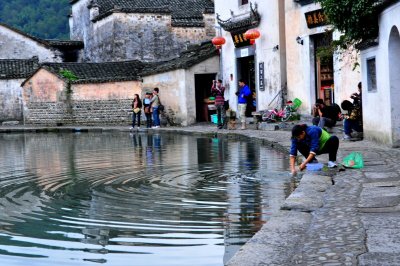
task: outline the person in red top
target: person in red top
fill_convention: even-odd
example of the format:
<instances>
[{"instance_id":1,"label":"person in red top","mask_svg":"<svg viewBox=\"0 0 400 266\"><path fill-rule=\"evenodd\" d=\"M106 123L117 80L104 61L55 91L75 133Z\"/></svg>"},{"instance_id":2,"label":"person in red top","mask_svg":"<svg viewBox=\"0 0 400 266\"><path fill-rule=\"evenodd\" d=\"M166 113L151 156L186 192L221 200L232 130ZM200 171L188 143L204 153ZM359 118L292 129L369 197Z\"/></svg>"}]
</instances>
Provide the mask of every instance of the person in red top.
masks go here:
<instances>
[{"instance_id":1,"label":"person in red top","mask_svg":"<svg viewBox=\"0 0 400 266\"><path fill-rule=\"evenodd\" d=\"M225 100L224 99L224 95L225 87L222 86L222 81L223 80L219 79L217 81L213 80L213 83L211 89L212 94L215 95L215 103L217 110L217 125L218 129L222 129L226 123L226 111L224 107Z\"/></svg>"}]
</instances>

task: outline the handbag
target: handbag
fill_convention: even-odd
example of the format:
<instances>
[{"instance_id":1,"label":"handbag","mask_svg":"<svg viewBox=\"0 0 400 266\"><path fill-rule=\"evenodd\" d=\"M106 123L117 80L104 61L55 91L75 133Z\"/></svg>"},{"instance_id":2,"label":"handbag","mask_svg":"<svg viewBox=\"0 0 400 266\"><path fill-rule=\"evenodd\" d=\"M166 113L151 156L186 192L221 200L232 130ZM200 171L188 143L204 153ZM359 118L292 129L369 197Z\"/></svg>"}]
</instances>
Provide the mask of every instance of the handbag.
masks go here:
<instances>
[{"instance_id":1,"label":"handbag","mask_svg":"<svg viewBox=\"0 0 400 266\"><path fill-rule=\"evenodd\" d=\"M159 103L158 110L162 112L166 109L165 108L164 105L160 104Z\"/></svg>"},{"instance_id":2,"label":"handbag","mask_svg":"<svg viewBox=\"0 0 400 266\"><path fill-rule=\"evenodd\" d=\"M133 109L134 113L139 113L141 109L139 108L135 108Z\"/></svg>"}]
</instances>

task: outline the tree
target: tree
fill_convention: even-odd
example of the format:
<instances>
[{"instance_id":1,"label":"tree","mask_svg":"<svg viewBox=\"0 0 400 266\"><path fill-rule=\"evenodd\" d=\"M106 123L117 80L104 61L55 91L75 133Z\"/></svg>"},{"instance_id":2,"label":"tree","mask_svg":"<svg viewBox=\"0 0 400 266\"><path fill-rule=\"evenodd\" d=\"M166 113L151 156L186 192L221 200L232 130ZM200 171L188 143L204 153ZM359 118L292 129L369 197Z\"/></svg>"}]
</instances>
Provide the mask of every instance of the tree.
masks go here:
<instances>
[{"instance_id":1,"label":"tree","mask_svg":"<svg viewBox=\"0 0 400 266\"><path fill-rule=\"evenodd\" d=\"M339 41L335 41L335 45L345 49L350 45L352 45L378 37L378 17L380 4L383 0L315 0L320 3L327 17L329 22L332 26L343 34Z\"/></svg>"}]
</instances>

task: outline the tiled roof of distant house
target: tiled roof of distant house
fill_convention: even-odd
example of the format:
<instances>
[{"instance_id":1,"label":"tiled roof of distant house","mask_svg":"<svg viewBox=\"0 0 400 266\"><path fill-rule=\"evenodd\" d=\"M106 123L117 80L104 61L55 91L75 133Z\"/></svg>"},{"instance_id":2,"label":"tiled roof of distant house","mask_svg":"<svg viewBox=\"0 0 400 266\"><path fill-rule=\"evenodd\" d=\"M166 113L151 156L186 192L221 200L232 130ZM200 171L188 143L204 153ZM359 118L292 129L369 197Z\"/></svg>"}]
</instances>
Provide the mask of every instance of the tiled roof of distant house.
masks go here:
<instances>
[{"instance_id":1,"label":"tiled roof of distant house","mask_svg":"<svg viewBox=\"0 0 400 266\"><path fill-rule=\"evenodd\" d=\"M199 45L194 45L190 46L187 50L182 52L179 57L167 61L154 63L155 64L148 64L141 72L141 76L148 76L153 74L165 72L178 69L186 69L214 56L219 55L217 50L212 44L210 40L209 42L205 42Z\"/></svg>"},{"instance_id":2,"label":"tiled roof of distant house","mask_svg":"<svg viewBox=\"0 0 400 266\"><path fill-rule=\"evenodd\" d=\"M168 61L153 63L145 63L136 60L132 61L96 63L43 63L39 66L53 73L63 79L62 70L67 70L73 73L77 79L71 82L76 84L89 83L96 83L120 81L124 81L141 80L141 76L146 76L178 69L186 69L214 56L218 55L218 52L210 41L201 44L191 46L178 57ZM30 78L28 76L22 85ZM29 75L33 76L36 72Z\"/></svg>"},{"instance_id":3,"label":"tiled roof of distant house","mask_svg":"<svg viewBox=\"0 0 400 266\"><path fill-rule=\"evenodd\" d=\"M108 16L115 12L134 13L148 13L167 14L171 14L172 18L172 26L179 27L200 27L204 26L203 13L214 14L214 4L212 0L92 0L91 5L97 5L99 8L99 16L94 20L98 20ZM79 1L74 0L70 2L72 4Z\"/></svg>"},{"instance_id":4,"label":"tiled roof of distant house","mask_svg":"<svg viewBox=\"0 0 400 266\"><path fill-rule=\"evenodd\" d=\"M37 70L39 66L38 62L38 58L34 58L30 59L0 59L0 79L20 79L29 77L29 76Z\"/></svg>"},{"instance_id":5,"label":"tiled roof of distant house","mask_svg":"<svg viewBox=\"0 0 400 266\"><path fill-rule=\"evenodd\" d=\"M124 81L139 80L140 76L138 75L139 71L143 68L143 64L139 61L125 61L123 62L116 62L94 63L45 63L41 64L41 68L43 68L53 73L61 78L64 78L62 74L61 75L62 70L67 70L73 73L73 74L78 79L70 82L75 83L97 83L119 81Z\"/></svg>"}]
</instances>

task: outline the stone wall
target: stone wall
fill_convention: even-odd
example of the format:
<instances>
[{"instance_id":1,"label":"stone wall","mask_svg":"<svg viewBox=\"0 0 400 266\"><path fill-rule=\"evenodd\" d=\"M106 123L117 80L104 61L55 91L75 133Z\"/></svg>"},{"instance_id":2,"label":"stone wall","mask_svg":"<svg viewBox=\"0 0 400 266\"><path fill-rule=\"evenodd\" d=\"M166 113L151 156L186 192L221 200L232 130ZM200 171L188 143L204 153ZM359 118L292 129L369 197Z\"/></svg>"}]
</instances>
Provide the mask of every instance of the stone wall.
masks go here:
<instances>
[{"instance_id":1,"label":"stone wall","mask_svg":"<svg viewBox=\"0 0 400 266\"><path fill-rule=\"evenodd\" d=\"M27 109L29 109L29 115L25 115L25 124L30 125L47 125L51 126L74 125L116 125L130 125L132 113L130 105L131 105L132 99L120 99L116 100L81 101L74 101L70 104L67 102L33 102L27 104Z\"/></svg>"},{"instance_id":2,"label":"stone wall","mask_svg":"<svg viewBox=\"0 0 400 266\"><path fill-rule=\"evenodd\" d=\"M38 56L39 62L62 62L62 54L58 51L54 50L39 43L28 37L18 33L4 26L0 26L0 59L30 59L34 56Z\"/></svg>"},{"instance_id":3,"label":"stone wall","mask_svg":"<svg viewBox=\"0 0 400 266\"><path fill-rule=\"evenodd\" d=\"M71 29L71 39L84 41L85 45L82 61L91 62L102 62L132 60L157 61L162 61L176 57L190 44L195 44L212 39L215 35L214 25L215 21L212 15L204 15L205 27L171 27L171 15L144 13L115 13L103 19L93 22L88 22L90 15L83 5L77 5L73 7L73 15L70 21Z\"/></svg>"}]
</instances>

